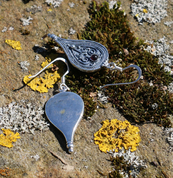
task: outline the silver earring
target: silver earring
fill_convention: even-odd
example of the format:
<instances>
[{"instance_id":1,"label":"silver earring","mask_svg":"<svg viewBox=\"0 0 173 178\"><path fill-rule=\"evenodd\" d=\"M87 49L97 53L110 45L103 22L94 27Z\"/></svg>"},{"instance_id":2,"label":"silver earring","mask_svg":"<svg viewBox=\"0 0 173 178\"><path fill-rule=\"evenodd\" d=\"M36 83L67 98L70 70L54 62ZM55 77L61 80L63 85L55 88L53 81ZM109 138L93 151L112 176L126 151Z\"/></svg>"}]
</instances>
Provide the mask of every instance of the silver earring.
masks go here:
<instances>
[{"instance_id":1,"label":"silver earring","mask_svg":"<svg viewBox=\"0 0 173 178\"><path fill-rule=\"evenodd\" d=\"M136 65L129 65L128 67L124 68L118 67L114 62L108 63L109 59L109 55L107 49L101 44L97 42L89 40L78 40L64 39L57 36L53 34L49 34L46 36L50 37L56 41L63 49L67 56L70 63L79 70L85 72L89 73L94 72L99 70L103 67L105 67L111 70L120 70L121 72L129 68L133 68L137 69L138 73L138 77L135 81L124 83L107 84L103 86L100 87L102 88L108 86L121 85L128 84L132 84L136 82L141 78L142 72L140 67Z\"/></svg>"},{"instance_id":2,"label":"silver earring","mask_svg":"<svg viewBox=\"0 0 173 178\"><path fill-rule=\"evenodd\" d=\"M82 118L84 111L84 103L81 97L75 93L71 92L67 92L65 91L70 90L65 83L65 77L69 72L69 67L67 62L66 59L62 58L56 58L55 60L50 63L35 75L33 76L28 77L30 78L34 78L47 68L48 66L57 61L62 61L67 65L67 69L66 73L62 76L61 81L59 92L59 93L51 97L46 103L45 107L45 111L46 115L50 122L62 132L66 140L67 144L68 152L71 153L73 152L73 139L75 131L79 123Z\"/></svg>"},{"instance_id":3,"label":"silver earring","mask_svg":"<svg viewBox=\"0 0 173 178\"><path fill-rule=\"evenodd\" d=\"M80 96L72 92L65 92L70 89L65 85L65 77L69 72L69 67L67 61L63 58L56 58L45 67L39 72L36 75L28 77L31 78L35 77L38 75L48 67L48 66L57 61L63 61L67 65L67 69L66 73L62 76L61 81L59 92L61 92L53 96L48 100L45 106L45 112L47 116L51 123L61 131L65 137L67 142L67 146L69 153L73 152L73 139L75 131L83 115L84 111L84 102ZM121 72L129 68L133 68L137 69L138 73L138 77L135 81L131 82L123 83L107 84L100 87L103 88L109 86L129 84L133 84L139 80L142 74L141 68L136 65L130 65L125 68L118 67L114 62L108 63L109 59L109 55L107 50L102 44L89 40L72 40L60 38L53 34L48 34L48 36L55 40L63 49L67 56L70 63L79 70L85 72L89 73L94 72L100 70L103 66L111 70L120 70Z\"/></svg>"}]
</instances>

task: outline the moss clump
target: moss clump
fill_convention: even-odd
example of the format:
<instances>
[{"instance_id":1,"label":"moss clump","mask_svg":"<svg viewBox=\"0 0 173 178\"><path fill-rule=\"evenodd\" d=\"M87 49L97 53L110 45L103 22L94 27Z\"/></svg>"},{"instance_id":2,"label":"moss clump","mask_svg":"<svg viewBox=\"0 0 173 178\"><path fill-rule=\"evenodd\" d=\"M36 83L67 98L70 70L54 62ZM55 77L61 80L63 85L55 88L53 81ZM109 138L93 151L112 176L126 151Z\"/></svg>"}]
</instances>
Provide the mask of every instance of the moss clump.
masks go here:
<instances>
[{"instance_id":1,"label":"moss clump","mask_svg":"<svg viewBox=\"0 0 173 178\"><path fill-rule=\"evenodd\" d=\"M18 31L21 32L22 35L29 35L30 33L31 32L26 29L22 28Z\"/></svg>"},{"instance_id":2,"label":"moss clump","mask_svg":"<svg viewBox=\"0 0 173 178\"><path fill-rule=\"evenodd\" d=\"M137 161L134 158L134 162L128 161L126 158L126 156L117 156L115 157L111 157L110 159L113 166L113 171L108 174L108 178L121 178L126 177L130 178L135 177L139 177L137 176L141 171L141 173L143 172L144 174L145 170L145 166L133 164Z\"/></svg>"},{"instance_id":3,"label":"moss clump","mask_svg":"<svg viewBox=\"0 0 173 178\"><path fill-rule=\"evenodd\" d=\"M114 62L118 65L124 68L131 64L135 64L141 67L143 75L143 79L131 85L123 85L108 87L104 90L106 95L109 97L109 102L113 103L113 107L117 107L128 120L138 123L153 122L160 126L171 127L171 123L168 118L169 114L173 114L173 97L168 92L161 89L166 85L173 81L169 73L164 72L164 66L158 65L158 58L154 56L150 53L144 50L146 44L140 39L137 43L135 36L130 30L126 16L123 11L119 10L120 5L119 1L116 8L109 9L109 4L106 2L100 5L93 1L88 10L91 19L87 24L84 31L78 34L78 38L96 41L104 45L108 49L110 62ZM118 71L113 71L103 68L99 71L94 73L84 73L71 66L70 67L70 73L67 77L66 84L72 91L78 94L83 98L85 105L85 111L84 116L88 117L92 116L96 109L97 103L90 97L90 93L100 90L99 86L112 83L120 83L133 81L137 78L137 74L134 70L130 69L127 70L122 73ZM51 40L46 45L49 51L56 43ZM153 103L157 103L158 107L155 109L152 108ZM154 86L148 85L151 80Z\"/></svg>"},{"instance_id":4,"label":"moss clump","mask_svg":"<svg viewBox=\"0 0 173 178\"><path fill-rule=\"evenodd\" d=\"M160 126L167 126L167 127L171 126L171 124L168 118L168 115L173 112L172 111L173 103L173 99L169 93L165 91L165 93L156 86L150 86L147 84L140 84L138 83L132 86L126 86L119 88L117 88L117 93L113 95L110 99L114 106L118 107L121 112L130 120L137 123L142 122L152 122L157 124ZM106 92L109 96L115 89L113 87L111 93L111 90L106 90ZM157 108L153 108L153 104L157 103Z\"/></svg>"},{"instance_id":5,"label":"moss clump","mask_svg":"<svg viewBox=\"0 0 173 178\"><path fill-rule=\"evenodd\" d=\"M32 0L22 0L24 4L26 4L30 2L30 1L34 1Z\"/></svg>"},{"instance_id":6,"label":"moss clump","mask_svg":"<svg viewBox=\"0 0 173 178\"><path fill-rule=\"evenodd\" d=\"M121 178L125 177L121 174L123 171L124 175L126 172L129 176L130 178L130 166L132 166L125 161L123 156L119 157L117 156L114 158L115 157L111 158L112 165L114 166L114 172L113 170L110 174L109 172L108 178Z\"/></svg>"},{"instance_id":7,"label":"moss clump","mask_svg":"<svg viewBox=\"0 0 173 178\"><path fill-rule=\"evenodd\" d=\"M171 123L168 118L169 114L173 114L172 107L173 109L173 98L166 90L166 92L161 89L164 85L168 85L172 80L171 76L167 73L164 70L158 63L158 58L157 58L143 49L146 45L142 40L137 41L130 29L125 15L124 17L124 12L119 10L120 3L118 3L118 7L110 10L107 2L100 5L93 1L89 9L91 20L88 22L84 31L78 34L78 38L81 39L94 40L104 45L108 50L110 57L110 61L116 62L118 60L120 61L119 65L125 67L132 63L141 67L143 74L143 79L132 85L123 85L106 88L105 92L113 106L118 108L130 121L139 123L143 122L153 122L165 127L171 127ZM96 108L96 104L89 96L90 92L94 92L99 90L99 86L103 86L105 84L132 81L136 79L136 73L130 69L122 73L118 71L111 71L103 68L98 72L89 74L83 73L71 67L71 72L67 79L67 84L73 92L80 94L83 98L85 102L85 116L91 116ZM158 108L154 109L152 107L154 103L158 103ZM153 87L148 84L151 81L153 82ZM128 50L128 54L124 52L126 48ZM91 102L86 102L87 100Z\"/></svg>"}]
</instances>

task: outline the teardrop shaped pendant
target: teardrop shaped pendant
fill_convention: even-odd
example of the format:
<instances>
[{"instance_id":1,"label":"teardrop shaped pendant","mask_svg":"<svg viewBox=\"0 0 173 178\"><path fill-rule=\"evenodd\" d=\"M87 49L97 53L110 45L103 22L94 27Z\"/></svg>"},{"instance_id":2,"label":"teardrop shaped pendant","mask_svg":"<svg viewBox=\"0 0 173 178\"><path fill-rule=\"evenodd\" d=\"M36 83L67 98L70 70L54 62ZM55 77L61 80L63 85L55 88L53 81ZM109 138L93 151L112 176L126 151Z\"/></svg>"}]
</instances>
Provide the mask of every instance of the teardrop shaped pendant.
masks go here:
<instances>
[{"instance_id":1,"label":"teardrop shaped pendant","mask_svg":"<svg viewBox=\"0 0 173 178\"><path fill-rule=\"evenodd\" d=\"M48 34L48 37L50 37L56 41L63 49L67 56L71 64L75 67L81 71L86 72L92 72L96 71L100 69L104 63L108 62L108 57L109 57L107 49L101 44L94 41L88 40L77 40L65 39L55 36L57 35L52 34Z\"/></svg>"},{"instance_id":2,"label":"teardrop shaped pendant","mask_svg":"<svg viewBox=\"0 0 173 178\"><path fill-rule=\"evenodd\" d=\"M75 131L79 123L82 118L84 111L84 103L81 97L78 95L72 92L61 92L51 97L47 102L45 106L45 112L47 117L51 123L61 131L66 139L68 151L70 153L74 152L73 151L73 139Z\"/></svg>"},{"instance_id":3,"label":"teardrop shaped pendant","mask_svg":"<svg viewBox=\"0 0 173 178\"><path fill-rule=\"evenodd\" d=\"M138 73L138 78L134 81L126 83L106 84L108 85L101 86L103 87L115 85L130 84L134 83L138 81L142 75L142 72L140 67L132 64L125 68L124 69L116 65L114 62L108 63L109 59L109 56L108 51L105 46L97 42L90 40L78 40L64 39L57 36L53 34L49 34L46 36L50 37L56 41L63 49L67 56L70 63L80 71L89 73L90 72L94 72L99 70L103 67L105 67L111 70L120 70L121 72L129 68L133 68L137 69Z\"/></svg>"},{"instance_id":4,"label":"teardrop shaped pendant","mask_svg":"<svg viewBox=\"0 0 173 178\"><path fill-rule=\"evenodd\" d=\"M67 92L67 90L71 90L66 86L65 81L65 77L69 72L69 67L67 62L66 59L62 58L56 58L55 60L50 63L34 76L30 76L29 78L33 78L40 74L43 71L50 65L54 62L58 61L62 61L67 65L67 69L66 73L62 76L61 80L61 84L59 89L59 93L51 97L46 103L45 108L45 112L48 119L53 125L61 131L65 138L67 143L68 152L71 153L73 152L73 140L75 131L79 123L82 118L84 111L84 103L81 97L75 93L71 92Z\"/></svg>"}]
</instances>

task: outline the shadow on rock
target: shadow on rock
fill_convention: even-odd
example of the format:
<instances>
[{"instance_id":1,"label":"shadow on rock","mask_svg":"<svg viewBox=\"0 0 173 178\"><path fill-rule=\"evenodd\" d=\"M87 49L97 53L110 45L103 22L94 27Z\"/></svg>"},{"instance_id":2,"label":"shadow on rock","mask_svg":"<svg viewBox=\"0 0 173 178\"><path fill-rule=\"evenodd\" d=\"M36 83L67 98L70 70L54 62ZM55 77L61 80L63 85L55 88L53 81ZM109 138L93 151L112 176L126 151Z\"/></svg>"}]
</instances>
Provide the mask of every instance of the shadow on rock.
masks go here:
<instances>
[{"instance_id":1,"label":"shadow on rock","mask_svg":"<svg viewBox=\"0 0 173 178\"><path fill-rule=\"evenodd\" d=\"M57 139L62 149L68 153L68 150L66 146L66 141L64 135L53 125L51 123L49 129L50 127L50 131L52 131Z\"/></svg>"}]
</instances>

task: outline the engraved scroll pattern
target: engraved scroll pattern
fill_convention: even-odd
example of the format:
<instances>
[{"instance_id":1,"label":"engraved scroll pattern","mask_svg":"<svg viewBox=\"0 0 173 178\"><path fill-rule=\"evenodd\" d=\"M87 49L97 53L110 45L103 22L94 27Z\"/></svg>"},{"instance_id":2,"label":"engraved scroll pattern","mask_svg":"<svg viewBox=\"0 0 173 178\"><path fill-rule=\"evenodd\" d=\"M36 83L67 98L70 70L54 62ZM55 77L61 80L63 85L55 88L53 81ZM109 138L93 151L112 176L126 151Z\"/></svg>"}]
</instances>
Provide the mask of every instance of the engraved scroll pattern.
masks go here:
<instances>
[{"instance_id":1,"label":"engraved scroll pattern","mask_svg":"<svg viewBox=\"0 0 173 178\"><path fill-rule=\"evenodd\" d=\"M67 46L69 47L69 51L74 58L76 63L78 64L79 62L82 66L89 67L93 67L99 63L102 57L101 51L96 48L92 47L84 46L80 46L72 45L68 44ZM92 58L93 55L97 57L96 61L95 59L94 61Z\"/></svg>"}]
</instances>

